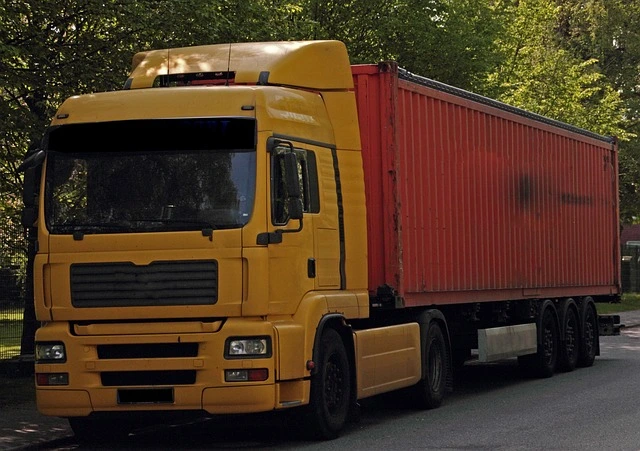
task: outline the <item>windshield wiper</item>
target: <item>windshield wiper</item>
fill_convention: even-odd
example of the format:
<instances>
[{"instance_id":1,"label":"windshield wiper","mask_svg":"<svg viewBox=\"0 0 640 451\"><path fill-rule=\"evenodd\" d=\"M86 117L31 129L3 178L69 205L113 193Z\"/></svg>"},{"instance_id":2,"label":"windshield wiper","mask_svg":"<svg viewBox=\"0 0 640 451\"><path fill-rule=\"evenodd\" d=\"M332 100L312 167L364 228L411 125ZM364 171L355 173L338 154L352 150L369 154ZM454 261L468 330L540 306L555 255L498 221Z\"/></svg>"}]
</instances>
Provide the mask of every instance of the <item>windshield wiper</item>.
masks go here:
<instances>
[{"instance_id":1,"label":"windshield wiper","mask_svg":"<svg viewBox=\"0 0 640 451\"><path fill-rule=\"evenodd\" d=\"M82 240L85 234L124 232L162 231L166 228L168 232L175 227L184 231L193 230L200 230L203 236L209 238L212 242L213 236L213 231L218 229L219 227L207 221L198 220L173 218L157 219L136 218L116 222L94 223L83 223L65 224L57 225L52 228L52 233L57 234L72 233L75 240ZM226 224L220 228L227 228ZM145 227L141 224L147 224ZM139 224L138 228L135 224Z\"/></svg>"},{"instance_id":2,"label":"windshield wiper","mask_svg":"<svg viewBox=\"0 0 640 451\"><path fill-rule=\"evenodd\" d=\"M162 218L164 219L152 220L159 222L169 224L178 224L191 225L198 226L204 228L210 228L215 229L216 227L207 221L191 219L169 218Z\"/></svg>"},{"instance_id":3,"label":"windshield wiper","mask_svg":"<svg viewBox=\"0 0 640 451\"><path fill-rule=\"evenodd\" d=\"M82 223L64 224L52 225L52 234L66 234L71 233L75 240L82 240L85 234L108 233L127 231L131 231L131 224L127 222L121 222L117 223Z\"/></svg>"},{"instance_id":4,"label":"windshield wiper","mask_svg":"<svg viewBox=\"0 0 640 451\"><path fill-rule=\"evenodd\" d=\"M121 222L117 223L84 223L62 224L53 225L53 227L56 232L97 232L105 230L127 230L131 228L131 224L128 222Z\"/></svg>"},{"instance_id":5,"label":"windshield wiper","mask_svg":"<svg viewBox=\"0 0 640 451\"><path fill-rule=\"evenodd\" d=\"M164 225L166 224L188 226L194 226L201 230L203 236L208 237L212 242L213 238L213 231L218 228L207 221L191 219L169 218L162 218L160 219L133 219L132 222L151 222L160 224Z\"/></svg>"}]
</instances>

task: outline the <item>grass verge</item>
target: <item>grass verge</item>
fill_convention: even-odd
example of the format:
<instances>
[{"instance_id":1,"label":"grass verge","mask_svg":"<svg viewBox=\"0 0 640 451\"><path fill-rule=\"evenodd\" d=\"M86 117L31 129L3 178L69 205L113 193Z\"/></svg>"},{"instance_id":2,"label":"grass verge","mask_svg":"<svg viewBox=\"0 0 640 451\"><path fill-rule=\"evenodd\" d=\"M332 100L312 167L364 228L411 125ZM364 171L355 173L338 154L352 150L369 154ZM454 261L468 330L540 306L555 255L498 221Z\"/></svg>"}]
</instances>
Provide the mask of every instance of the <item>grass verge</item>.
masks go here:
<instances>
[{"instance_id":1,"label":"grass verge","mask_svg":"<svg viewBox=\"0 0 640 451\"><path fill-rule=\"evenodd\" d=\"M10 358L20 354L20 350L22 329L23 312L17 308L0 308L0 360Z\"/></svg>"},{"instance_id":2,"label":"grass verge","mask_svg":"<svg viewBox=\"0 0 640 451\"><path fill-rule=\"evenodd\" d=\"M599 314L613 314L621 312L629 311L640 310L640 293L626 293L622 295L621 303L600 303L596 304L597 310Z\"/></svg>"},{"instance_id":3,"label":"grass verge","mask_svg":"<svg viewBox=\"0 0 640 451\"><path fill-rule=\"evenodd\" d=\"M22 333L22 318L11 320L6 319L0 316L0 359L7 359L20 354L21 339Z\"/></svg>"},{"instance_id":4,"label":"grass verge","mask_svg":"<svg viewBox=\"0 0 640 451\"><path fill-rule=\"evenodd\" d=\"M14 322L21 322L23 318L23 311L17 308L10 309L8 308L6 309L0 309L0 321Z\"/></svg>"}]
</instances>

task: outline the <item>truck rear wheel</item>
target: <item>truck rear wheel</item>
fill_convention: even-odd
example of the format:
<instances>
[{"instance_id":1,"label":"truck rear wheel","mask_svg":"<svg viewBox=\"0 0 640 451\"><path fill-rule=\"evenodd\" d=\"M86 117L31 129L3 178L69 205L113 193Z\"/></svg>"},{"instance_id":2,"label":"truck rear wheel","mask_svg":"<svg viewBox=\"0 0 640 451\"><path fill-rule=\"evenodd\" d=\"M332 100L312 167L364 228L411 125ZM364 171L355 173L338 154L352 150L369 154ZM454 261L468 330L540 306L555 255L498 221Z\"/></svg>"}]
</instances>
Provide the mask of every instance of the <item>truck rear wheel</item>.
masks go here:
<instances>
[{"instance_id":1,"label":"truck rear wheel","mask_svg":"<svg viewBox=\"0 0 640 451\"><path fill-rule=\"evenodd\" d=\"M349 410L351 397L350 370L348 356L341 337L334 329L328 329L322 334L317 363L317 370L311 380L311 389L306 426L307 431L312 438L328 440L336 438L345 425Z\"/></svg>"},{"instance_id":2,"label":"truck rear wheel","mask_svg":"<svg viewBox=\"0 0 640 451\"><path fill-rule=\"evenodd\" d=\"M576 366L579 358L580 342L580 333L578 315L572 306L568 306L563 316L563 339L559 362L559 368L564 371L572 371Z\"/></svg>"},{"instance_id":3,"label":"truck rear wheel","mask_svg":"<svg viewBox=\"0 0 640 451\"><path fill-rule=\"evenodd\" d=\"M599 332L596 314L592 304L586 304L582 317L582 329L583 333L580 343L580 354L578 364L583 367L588 367L593 365L597 353L599 340Z\"/></svg>"},{"instance_id":4,"label":"truck rear wheel","mask_svg":"<svg viewBox=\"0 0 640 451\"><path fill-rule=\"evenodd\" d=\"M445 394L448 369L448 350L442 329L437 322L431 322L428 327L427 335L423 350L423 363L424 373L423 377L414 388L419 407L429 409L436 408L441 405Z\"/></svg>"},{"instance_id":5,"label":"truck rear wheel","mask_svg":"<svg viewBox=\"0 0 640 451\"><path fill-rule=\"evenodd\" d=\"M539 336L538 343L538 349L536 354L522 356L518 357L519 364L526 373L543 378L551 377L554 373L556 369L558 358L559 332L555 307L550 301L543 311L538 323Z\"/></svg>"}]
</instances>

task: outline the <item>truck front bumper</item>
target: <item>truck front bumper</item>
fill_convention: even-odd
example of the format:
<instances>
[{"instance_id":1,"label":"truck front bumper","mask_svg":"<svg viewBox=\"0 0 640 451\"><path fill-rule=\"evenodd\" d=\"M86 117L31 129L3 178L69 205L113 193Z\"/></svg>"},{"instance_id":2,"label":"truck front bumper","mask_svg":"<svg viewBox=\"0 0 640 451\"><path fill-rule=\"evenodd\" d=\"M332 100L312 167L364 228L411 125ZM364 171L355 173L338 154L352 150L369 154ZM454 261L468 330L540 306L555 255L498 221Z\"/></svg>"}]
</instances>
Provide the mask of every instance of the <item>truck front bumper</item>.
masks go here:
<instances>
[{"instance_id":1,"label":"truck front bumper","mask_svg":"<svg viewBox=\"0 0 640 451\"><path fill-rule=\"evenodd\" d=\"M219 330L212 332L182 333L135 333L135 324L129 332L121 329L114 335L99 334L82 336L72 333L68 323L48 323L37 331L36 342L62 342L66 349L66 359L59 363L37 362L35 366L37 407L42 414L63 417L87 416L94 413L161 412L199 411L208 414L250 413L262 412L299 405L308 402L309 381L305 380L276 381L276 335L271 324L263 321L228 320ZM226 341L231 337L248 337L253 336L270 337L272 353L258 358L229 358L225 352ZM228 381L229 372L255 371L265 376L258 380ZM53 375L52 380L69 380L65 385L46 385L48 375Z\"/></svg>"},{"instance_id":2,"label":"truck front bumper","mask_svg":"<svg viewBox=\"0 0 640 451\"><path fill-rule=\"evenodd\" d=\"M276 401L277 385L207 388L203 389L194 387L186 388L180 388L176 401L170 404L133 404L121 405L117 403L118 389L101 389L83 390L59 388L46 388L38 387L36 391L38 410L45 415L64 417L72 417L87 416L95 412L122 412L163 411L167 412L191 410L211 414L248 413L269 411L279 407Z\"/></svg>"}]
</instances>

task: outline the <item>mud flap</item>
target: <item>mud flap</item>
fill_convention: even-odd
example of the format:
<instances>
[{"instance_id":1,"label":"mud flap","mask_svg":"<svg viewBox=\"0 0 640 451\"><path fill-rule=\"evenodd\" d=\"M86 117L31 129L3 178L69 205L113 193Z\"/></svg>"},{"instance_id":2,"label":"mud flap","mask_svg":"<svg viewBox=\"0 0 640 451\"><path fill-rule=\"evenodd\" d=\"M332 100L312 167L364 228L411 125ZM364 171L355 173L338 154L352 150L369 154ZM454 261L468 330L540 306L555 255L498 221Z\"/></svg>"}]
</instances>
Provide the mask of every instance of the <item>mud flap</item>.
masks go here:
<instances>
[{"instance_id":1,"label":"mud flap","mask_svg":"<svg viewBox=\"0 0 640 451\"><path fill-rule=\"evenodd\" d=\"M620 335L620 329L625 326L620 324L620 315L598 315L599 331L599 336L611 336Z\"/></svg>"}]
</instances>

